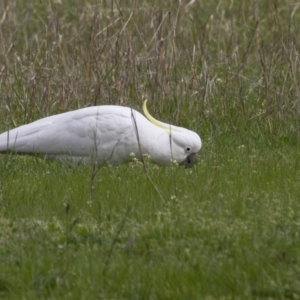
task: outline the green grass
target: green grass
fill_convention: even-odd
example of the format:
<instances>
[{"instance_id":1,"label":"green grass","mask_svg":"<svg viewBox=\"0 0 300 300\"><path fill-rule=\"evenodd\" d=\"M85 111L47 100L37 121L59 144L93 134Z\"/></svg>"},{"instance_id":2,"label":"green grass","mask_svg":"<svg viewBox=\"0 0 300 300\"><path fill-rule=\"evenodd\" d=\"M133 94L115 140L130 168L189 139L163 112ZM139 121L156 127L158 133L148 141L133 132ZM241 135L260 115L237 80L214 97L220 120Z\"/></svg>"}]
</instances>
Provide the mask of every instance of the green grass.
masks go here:
<instances>
[{"instance_id":1,"label":"green grass","mask_svg":"<svg viewBox=\"0 0 300 300\"><path fill-rule=\"evenodd\" d=\"M3 279L2 294L11 299L24 295L29 298L114 298L121 299L160 298L165 299L214 297L269 297L282 298L299 294L299 217L300 207L298 199L299 161L297 149L293 146L284 145L278 150L261 143L259 148L264 150L251 149L248 144L242 144L238 147L225 147L221 153L207 151L200 163L190 171L180 168L171 169L148 165L148 178L141 165L134 163L117 167L105 167L100 170L96 179L93 199L90 199L90 168L81 166L72 168L53 162L46 162L31 158L14 158L4 159L1 166L5 179L2 186L1 225L1 271ZM160 191L161 196L157 194L155 187ZM65 203L70 206L67 213ZM117 234L123 221L121 232ZM110 256L112 243L114 247Z\"/></svg>"},{"instance_id":2,"label":"green grass","mask_svg":"<svg viewBox=\"0 0 300 300\"><path fill-rule=\"evenodd\" d=\"M65 165L57 161L44 161L34 157L0 155L0 299L300 299L300 221L299 182L300 178L299 133L299 12L295 3L287 1L199 1L187 6L188 1L119 1L82 1L75 4L71 1L20 1L0 2L0 131L53 114L92 104L122 104L140 110L144 98L149 99L149 109L156 118L197 131L204 142L199 161L194 168L162 167L147 162L145 171L143 165L134 161L115 167Z\"/></svg>"}]
</instances>

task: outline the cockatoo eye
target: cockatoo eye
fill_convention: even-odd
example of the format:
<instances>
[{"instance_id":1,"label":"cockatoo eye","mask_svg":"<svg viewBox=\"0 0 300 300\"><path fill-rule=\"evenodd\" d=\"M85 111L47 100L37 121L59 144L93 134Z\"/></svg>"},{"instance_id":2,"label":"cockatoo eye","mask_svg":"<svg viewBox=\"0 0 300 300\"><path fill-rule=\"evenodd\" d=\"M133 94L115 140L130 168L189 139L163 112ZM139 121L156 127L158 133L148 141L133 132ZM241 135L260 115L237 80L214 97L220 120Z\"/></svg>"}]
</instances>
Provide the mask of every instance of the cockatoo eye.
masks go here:
<instances>
[{"instance_id":1,"label":"cockatoo eye","mask_svg":"<svg viewBox=\"0 0 300 300\"><path fill-rule=\"evenodd\" d=\"M190 146L186 146L185 149L185 150L188 154L191 150L191 147Z\"/></svg>"}]
</instances>

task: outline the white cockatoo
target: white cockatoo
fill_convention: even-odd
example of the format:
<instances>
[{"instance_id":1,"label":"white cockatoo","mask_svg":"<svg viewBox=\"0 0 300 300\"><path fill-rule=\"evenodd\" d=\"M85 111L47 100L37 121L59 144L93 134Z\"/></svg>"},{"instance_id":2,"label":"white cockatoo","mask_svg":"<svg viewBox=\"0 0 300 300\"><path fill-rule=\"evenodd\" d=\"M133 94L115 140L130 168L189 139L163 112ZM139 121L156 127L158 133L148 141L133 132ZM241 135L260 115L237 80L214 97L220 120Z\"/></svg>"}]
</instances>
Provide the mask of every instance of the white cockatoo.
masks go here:
<instances>
[{"instance_id":1,"label":"white cockatoo","mask_svg":"<svg viewBox=\"0 0 300 300\"><path fill-rule=\"evenodd\" d=\"M173 160L188 167L192 166L197 161L197 154L201 147L201 140L198 134L187 129L161 122L153 118L147 110L145 101L143 107L146 118L139 112L128 107L108 105L88 107L47 117L0 134L0 152L13 152L25 154L38 154L48 158L69 159L75 162L88 162L95 161L101 164L105 163L116 164L130 160L132 155L141 160L143 154L148 154L153 162L164 165L169 165Z\"/></svg>"}]
</instances>

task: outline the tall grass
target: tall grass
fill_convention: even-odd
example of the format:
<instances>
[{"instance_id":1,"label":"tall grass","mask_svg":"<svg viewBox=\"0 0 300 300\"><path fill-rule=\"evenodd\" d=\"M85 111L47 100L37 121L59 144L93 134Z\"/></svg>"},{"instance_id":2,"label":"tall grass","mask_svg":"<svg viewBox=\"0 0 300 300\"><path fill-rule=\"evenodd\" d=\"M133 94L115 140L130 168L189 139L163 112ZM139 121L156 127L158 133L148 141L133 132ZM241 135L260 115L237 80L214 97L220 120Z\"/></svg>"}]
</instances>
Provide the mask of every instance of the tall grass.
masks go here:
<instances>
[{"instance_id":1,"label":"tall grass","mask_svg":"<svg viewBox=\"0 0 300 300\"><path fill-rule=\"evenodd\" d=\"M192 170L177 167L167 168L146 163L147 171L136 161L118 167L70 166L30 157L0 155L0 297L7 299L69 299L247 299L274 299L299 298L299 149L299 4L283 0L261 1L154 1L26 1L0 1L0 132L8 129L50 115L90 105L115 104L128 106L140 110L144 99L149 99L149 109L156 118L197 131L203 139L200 161Z\"/></svg>"}]
</instances>

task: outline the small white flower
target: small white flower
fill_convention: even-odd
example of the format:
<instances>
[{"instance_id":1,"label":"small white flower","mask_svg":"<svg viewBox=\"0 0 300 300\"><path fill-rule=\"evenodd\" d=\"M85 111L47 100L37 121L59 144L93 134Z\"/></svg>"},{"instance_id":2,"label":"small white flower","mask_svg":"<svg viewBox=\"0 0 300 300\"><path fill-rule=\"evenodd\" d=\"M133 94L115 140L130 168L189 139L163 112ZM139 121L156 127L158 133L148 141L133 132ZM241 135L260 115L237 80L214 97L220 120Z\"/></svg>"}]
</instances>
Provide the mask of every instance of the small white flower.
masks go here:
<instances>
[{"instance_id":1,"label":"small white flower","mask_svg":"<svg viewBox=\"0 0 300 300\"><path fill-rule=\"evenodd\" d=\"M178 166L178 162L175 160L171 159L171 162L172 166Z\"/></svg>"}]
</instances>

